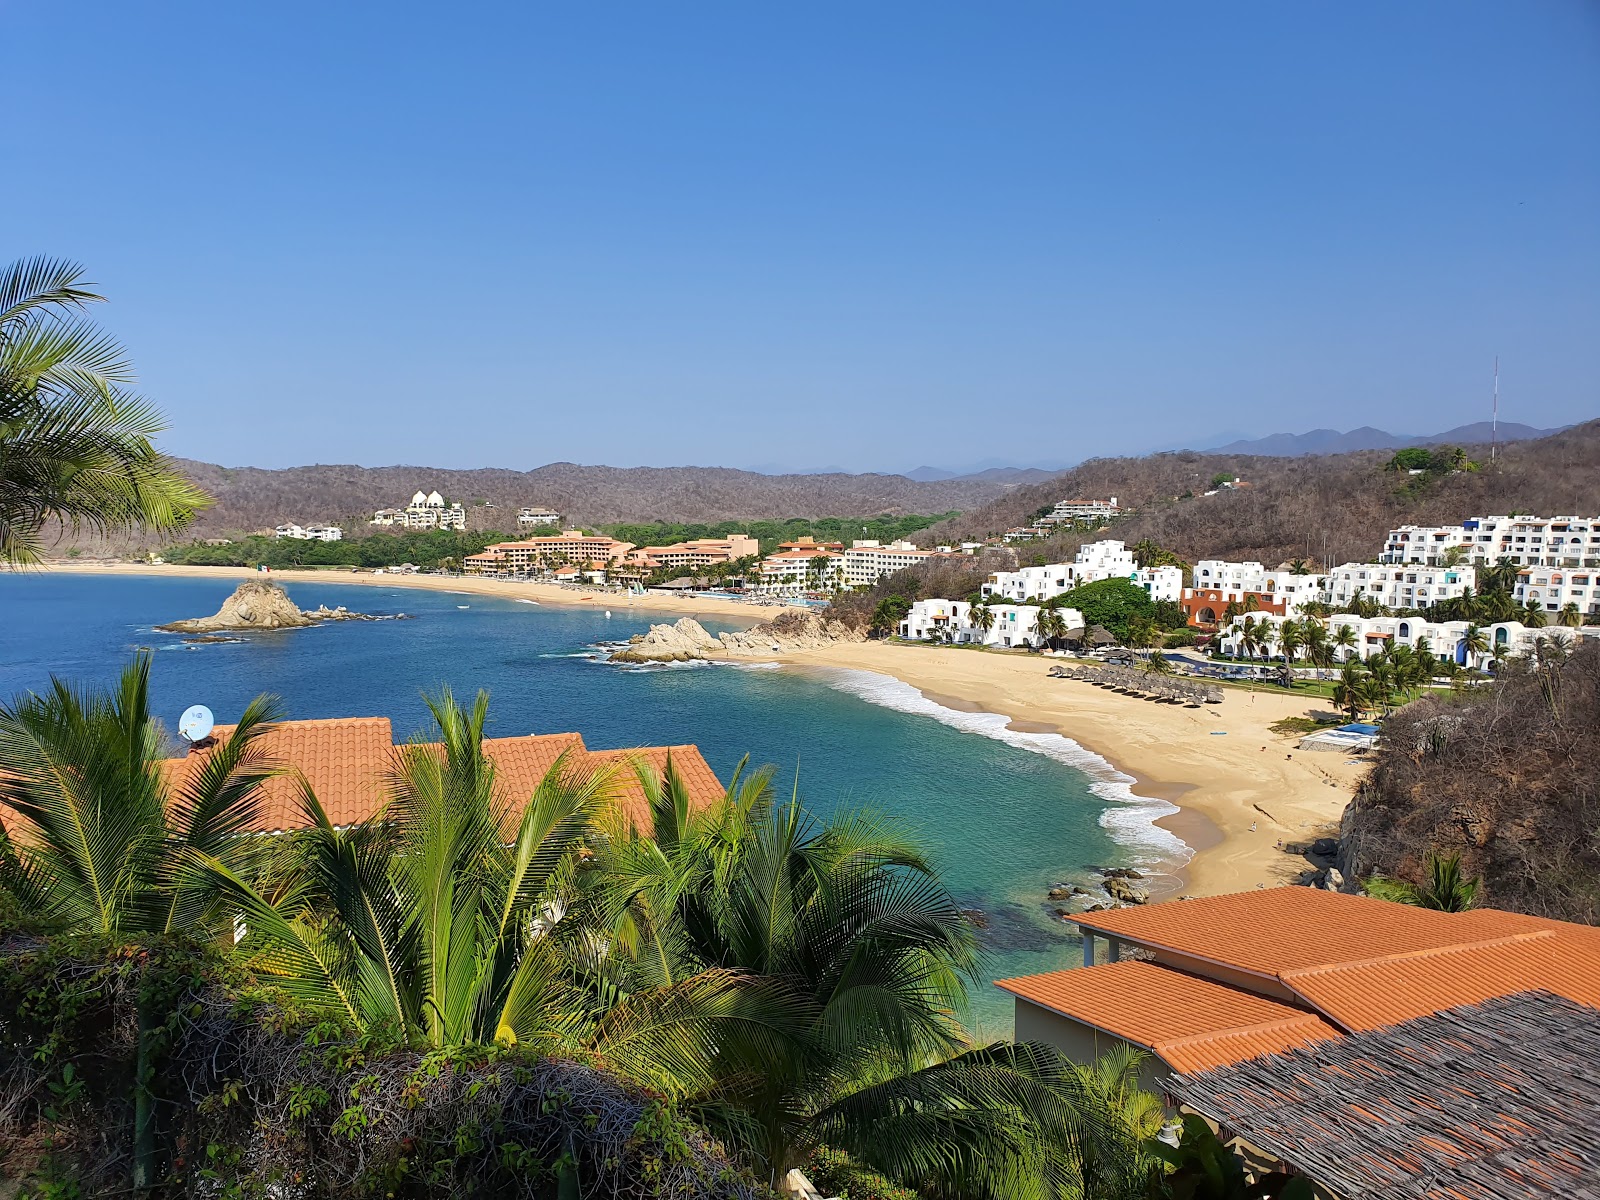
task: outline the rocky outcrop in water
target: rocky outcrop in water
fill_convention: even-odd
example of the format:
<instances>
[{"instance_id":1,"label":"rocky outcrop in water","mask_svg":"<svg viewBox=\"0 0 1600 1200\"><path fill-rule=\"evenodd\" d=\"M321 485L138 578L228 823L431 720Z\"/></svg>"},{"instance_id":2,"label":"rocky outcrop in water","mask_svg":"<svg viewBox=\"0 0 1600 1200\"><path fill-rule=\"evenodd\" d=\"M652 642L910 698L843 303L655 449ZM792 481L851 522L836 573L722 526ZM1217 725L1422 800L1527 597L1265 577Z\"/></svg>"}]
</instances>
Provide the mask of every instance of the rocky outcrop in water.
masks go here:
<instances>
[{"instance_id":1,"label":"rocky outcrop in water","mask_svg":"<svg viewBox=\"0 0 1600 1200\"><path fill-rule=\"evenodd\" d=\"M213 616L179 621L157 627L163 631L193 634L242 631L262 631L309 627L331 620L379 620L383 618L350 612L344 608L330 609L325 606L305 611L299 610L281 586L269 580L247 580L239 585Z\"/></svg>"},{"instance_id":2,"label":"rocky outcrop in water","mask_svg":"<svg viewBox=\"0 0 1600 1200\"><path fill-rule=\"evenodd\" d=\"M713 637L697 620L685 617L672 624L654 624L646 634L634 636L626 647L612 655L610 661L621 663L677 662L704 659L763 657L814 648L835 642L864 640L863 635L813 612L790 611L749 630L728 632Z\"/></svg>"}]
</instances>

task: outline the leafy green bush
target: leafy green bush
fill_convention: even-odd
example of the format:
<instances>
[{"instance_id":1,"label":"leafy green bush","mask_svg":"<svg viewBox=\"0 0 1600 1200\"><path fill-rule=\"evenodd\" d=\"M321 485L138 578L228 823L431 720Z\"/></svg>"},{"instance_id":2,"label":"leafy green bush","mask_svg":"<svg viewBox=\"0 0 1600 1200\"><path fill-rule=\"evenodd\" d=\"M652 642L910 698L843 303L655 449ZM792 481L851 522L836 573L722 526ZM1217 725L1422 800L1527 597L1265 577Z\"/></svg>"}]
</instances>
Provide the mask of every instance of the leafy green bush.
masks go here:
<instances>
[{"instance_id":1,"label":"leafy green bush","mask_svg":"<svg viewBox=\"0 0 1600 1200\"><path fill-rule=\"evenodd\" d=\"M1138 619L1154 622L1155 606L1144 589L1126 579L1117 578L1091 582L1070 590L1051 601L1055 606L1080 610L1088 626L1101 625L1123 642L1129 637L1131 624Z\"/></svg>"},{"instance_id":2,"label":"leafy green bush","mask_svg":"<svg viewBox=\"0 0 1600 1200\"><path fill-rule=\"evenodd\" d=\"M896 1184L877 1173L853 1163L847 1154L824 1146L816 1151L805 1168L806 1175L824 1195L837 1196L841 1200L919 1200L919 1193Z\"/></svg>"}]
</instances>

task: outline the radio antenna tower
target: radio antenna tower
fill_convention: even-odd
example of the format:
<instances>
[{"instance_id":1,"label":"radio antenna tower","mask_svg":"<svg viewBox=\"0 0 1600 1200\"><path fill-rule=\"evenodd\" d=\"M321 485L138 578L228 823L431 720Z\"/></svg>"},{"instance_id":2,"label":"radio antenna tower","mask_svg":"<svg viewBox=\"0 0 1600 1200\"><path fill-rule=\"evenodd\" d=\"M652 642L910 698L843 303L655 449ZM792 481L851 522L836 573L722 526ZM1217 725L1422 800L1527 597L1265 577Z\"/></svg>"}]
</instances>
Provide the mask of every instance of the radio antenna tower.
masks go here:
<instances>
[{"instance_id":1,"label":"radio antenna tower","mask_svg":"<svg viewBox=\"0 0 1600 1200\"><path fill-rule=\"evenodd\" d=\"M1497 445L1498 399L1498 356L1496 355L1494 360L1493 379L1493 390L1491 436L1491 468L1494 464L1496 459Z\"/></svg>"}]
</instances>

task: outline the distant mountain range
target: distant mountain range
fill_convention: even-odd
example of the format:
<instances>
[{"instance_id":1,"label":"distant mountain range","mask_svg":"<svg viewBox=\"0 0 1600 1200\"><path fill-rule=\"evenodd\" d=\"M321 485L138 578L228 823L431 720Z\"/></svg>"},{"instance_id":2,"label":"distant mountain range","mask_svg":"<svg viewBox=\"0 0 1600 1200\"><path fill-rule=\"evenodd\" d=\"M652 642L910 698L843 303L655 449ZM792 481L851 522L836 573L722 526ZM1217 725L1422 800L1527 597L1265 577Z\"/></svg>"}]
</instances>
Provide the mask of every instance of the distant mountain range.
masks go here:
<instances>
[{"instance_id":1,"label":"distant mountain range","mask_svg":"<svg viewBox=\"0 0 1600 1200\"><path fill-rule=\"evenodd\" d=\"M1256 439L1243 439L1212 447L1203 447L1206 453L1283 457L1343 453L1361 450L1388 449L1439 444L1486 444L1491 440L1491 422L1477 422L1430 435L1397 435L1372 427L1361 427L1345 433L1330 429L1317 429L1301 434L1276 434ZM1500 443L1530 440L1547 436L1566 428L1541 429L1513 422L1501 422L1496 435Z\"/></svg>"}]
</instances>

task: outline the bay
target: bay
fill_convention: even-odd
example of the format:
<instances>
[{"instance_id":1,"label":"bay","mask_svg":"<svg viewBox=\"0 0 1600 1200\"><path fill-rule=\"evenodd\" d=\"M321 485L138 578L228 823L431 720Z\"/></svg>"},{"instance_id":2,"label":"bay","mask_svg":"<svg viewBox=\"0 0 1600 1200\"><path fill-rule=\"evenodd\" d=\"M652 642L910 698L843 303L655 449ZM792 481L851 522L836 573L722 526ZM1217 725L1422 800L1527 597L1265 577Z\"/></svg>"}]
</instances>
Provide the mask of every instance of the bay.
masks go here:
<instances>
[{"instance_id":1,"label":"bay","mask_svg":"<svg viewBox=\"0 0 1600 1200\"><path fill-rule=\"evenodd\" d=\"M918 834L962 903L985 914L983 978L972 990L972 1019L985 1036L1010 1033L1010 1001L989 980L1074 965L1079 945L1043 900L1049 886L1104 865L1156 861L1166 845L1147 825L1153 810L1131 802L1125 778L1056 735L1012 734L1001 717L943 710L903 684L869 673L725 665L621 669L594 660L592 645L641 632L664 615L635 609L537 606L506 599L406 588L328 583L291 585L291 595L302 608L343 605L357 612L413 615L413 620L339 623L198 646L152 628L159 623L215 612L236 580L51 574L0 574L0 697L44 688L53 674L76 683L110 682L140 647L151 650L153 707L171 728L184 707L203 702L227 723L260 691L282 696L291 718L387 715L399 737L428 729L423 694L448 684L462 698L489 689L492 735L578 731L592 749L694 742L725 782L742 757L777 765L782 796L797 782L804 804L821 815L843 806L872 808L902 821Z\"/></svg>"}]
</instances>

